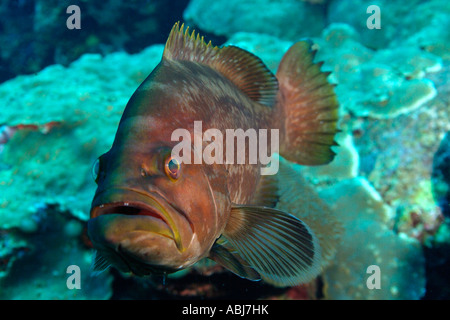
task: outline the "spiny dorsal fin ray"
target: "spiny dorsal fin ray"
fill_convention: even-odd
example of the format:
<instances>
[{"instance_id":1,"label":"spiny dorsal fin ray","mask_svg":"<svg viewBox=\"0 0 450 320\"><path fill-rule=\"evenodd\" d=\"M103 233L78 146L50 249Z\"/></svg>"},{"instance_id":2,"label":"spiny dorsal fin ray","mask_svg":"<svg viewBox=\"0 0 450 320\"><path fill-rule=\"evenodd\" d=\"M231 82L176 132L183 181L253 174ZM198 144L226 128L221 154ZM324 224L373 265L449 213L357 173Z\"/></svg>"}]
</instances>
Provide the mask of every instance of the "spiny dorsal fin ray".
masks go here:
<instances>
[{"instance_id":1,"label":"spiny dorsal fin ray","mask_svg":"<svg viewBox=\"0 0 450 320\"><path fill-rule=\"evenodd\" d=\"M220 49L216 46L213 46L210 41L207 45L203 38L205 37L199 35L195 36L195 30L189 36L189 27L188 26L184 32L184 24L180 25L178 21L173 27L170 33L166 43L163 55L163 59L178 60L185 60L199 62L210 61L212 57L216 56Z\"/></svg>"},{"instance_id":2,"label":"spiny dorsal fin ray","mask_svg":"<svg viewBox=\"0 0 450 320\"><path fill-rule=\"evenodd\" d=\"M189 36L189 26L184 32L184 24L181 25L177 22L172 29L169 36L164 49L163 59L174 60L184 60L207 64L221 73L254 101L269 106L273 106L278 90L278 82L276 78L258 57L244 50L234 46L227 46L220 48L204 41L204 37L201 37L193 31Z\"/></svg>"}]
</instances>

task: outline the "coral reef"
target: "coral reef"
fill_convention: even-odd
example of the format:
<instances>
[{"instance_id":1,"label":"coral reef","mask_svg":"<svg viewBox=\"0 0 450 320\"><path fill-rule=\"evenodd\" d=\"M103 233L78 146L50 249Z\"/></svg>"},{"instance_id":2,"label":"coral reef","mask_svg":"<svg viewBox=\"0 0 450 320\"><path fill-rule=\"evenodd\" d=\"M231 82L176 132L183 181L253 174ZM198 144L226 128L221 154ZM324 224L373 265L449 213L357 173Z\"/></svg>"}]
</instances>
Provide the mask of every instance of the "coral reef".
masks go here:
<instances>
[{"instance_id":1,"label":"coral reef","mask_svg":"<svg viewBox=\"0 0 450 320\"><path fill-rule=\"evenodd\" d=\"M105 274L96 277L92 277L89 270L91 263L91 254L79 238L83 230L82 222L67 215L62 214L52 208L43 209L35 215L35 219L40 221L39 225L26 233L20 230L5 230L0 238L0 248L11 248L16 254L0 252L2 272L0 274L0 299L110 299L111 293L112 276ZM68 277L67 268L72 265L77 265L80 269L80 289L68 289L67 282ZM6 268L4 264L8 261Z\"/></svg>"},{"instance_id":2,"label":"coral reef","mask_svg":"<svg viewBox=\"0 0 450 320\"><path fill-rule=\"evenodd\" d=\"M66 69L58 65L48 67L35 76L24 76L8 81L0 87L0 98L7 107L0 112L0 122L12 127L22 126L24 128L16 131L4 146L1 156L2 169L0 173L0 223L4 228L19 227L28 216L32 216L41 206L53 203L87 221L91 201L95 186L91 173L92 165L97 157L109 149L122 112L133 91L160 60L163 46L156 45L136 55L130 56L124 53L116 53L103 58L98 55L85 55ZM21 189L27 192L16 193Z\"/></svg>"},{"instance_id":3,"label":"coral reef","mask_svg":"<svg viewBox=\"0 0 450 320\"><path fill-rule=\"evenodd\" d=\"M0 155L0 223L2 236L1 271L4 276L0 287L8 288L8 293L0 293L2 298L72 298L76 299L107 298L111 295L111 278L90 279L89 267L92 254L89 248L78 243L84 236L78 233L70 224L83 223L88 219L90 206L95 187L91 172L95 159L110 147L121 115L130 95L160 60L163 46L155 45L135 55L116 53L103 58L99 55L85 55L67 68L58 65L50 66L34 76L22 76L4 83L0 88L0 99L7 108L1 108L0 123L4 124L2 132L2 151ZM76 263L82 270L84 287L81 292L68 290L65 284L65 267ZM33 275L31 282L15 283L21 273ZM27 266L35 259L47 263L34 270ZM68 235L54 232L66 228L73 240L59 242L55 239L67 239ZM65 212L72 217L68 221L57 217ZM73 256L71 261L60 257ZM50 226L56 220L57 226Z\"/></svg>"},{"instance_id":4,"label":"coral reef","mask_svg":"<svg viewBox=\"0 0 450 320\"><path fill-rule=\"evenodd\" d=\"M351 266L339 270L329 271L324 278L326 285L325 295L334 298L421 298L424 294L425 265L419 243L428 243L443 226L442 210L432 197L431 164L440 142L450 125L448 98L448 70L445 57L433 54L416 46L373 50L361 44L358 32L350 26L343 24L333 24L325 29L321 38L313 38L318 53L316 59L326 61L322 69L334 71L329 79L338 84L336 91L341 104L341 126L343 133L337 138L340 145L336 159L330 165L318 167L306 167L302 169L303 175L319 189L329 188L331 194L345 195L345 189L340 189L338 185L348 183L347 180L358 176L364 183L389 210L384 220L370 220L362 205L358 213L354 212L354 217L363 217L354 221L354 227L361 225L361 231L369 225L378 232L358 247L360 252L371 239L374 244L370 246L365 257L360 258L365 264L382 256L389 257L389 250L403 252L405 264L386 265L387 277L383 280L392 279L391 283L385 283L389 290L364 293L364 282L349 278L343 283L353 283L353 289L348 288L348 294L333 290L331 283L336 283L352 270ZM289 42L277 40L265 35L236 33L229 41L250 50L260 57L275 71L279 55L260 45L260 39L271 39L271 48L284 48L289 46ZM408 280L400 278L407 271L414 279L415 286L408 286ZM349 257L345 248L335 259L344 263ZM373 248L390 248L375 254ZM344 238L351 242L352 234L344 234ZM333 198L324 193L326 201ZM441 188L446 188L446 182L441 182ZM346 205L353 205L349 197ZM341 215L339 207L335 214ZM363 231L357 236L364 237ZM333 203L327 202L334 208Z\"/></svg>"},{"instance_id":5,"label":"coral reef","mask_svg":"<svg viewBox=\"0 0 450 320\"><path fill-rule=\"evenodd\" d=\"M165 42L166 30L171 28L173 21L181 20L183 11L189 0L173 0L169 3L163 0L151 1L142 0L127 2L112 0L97 2L90 1L30 0L28 1L8 1L0 3L0 65L0 82L21 74L29 74L38 71L51 64L61 64L66 66L85 53L95 53L106 54L122 50L131 53L139 52L149 45ZM69 30L66 26L66 21L70 15L65 10L71 5L78 5L81 12L81 30Z\"/></svg>"},{"instance_id":6,"label":"coral reef","mask_svg":"<svg viewBox=\"0 0 450 320\"><path fill-rule=\"evenodd\" d=\"M40 38L30 42L28 33L21 38L16 35L31 26L1 22L0 50L2 61L26 69L0 71L11 76L20 72L37 72L33 75L19 76L0 85L0 252L0 299L126 299L130 298L165 299L179 298L370 299L449 299L448 272L450 237L449 217L450 91L450 5L442 0L396 2L381 0L374 2L362 0L300 1L293 0L263 1L214 1L192 0L183 15L188 23L258 55L274 73L282 56L292 43L305 36L311 38L317 51L316 61L325 61L321 70L332 71L329 80L337 85L335 89L340 103L340 129L335 160L326 166L306 167L290 164L292 172L301 175L295 183L289 182L282 185L288 192L279 201L290 211L302 211L311 224L320 224L320 218L308 217L310 203L294 190L315 190L337 219L325 221L323 228L331 228L336 220L342 225L339 238L334 239L337 248L326 252L332 258L317 281L290 289L279 289L263 283L240 279L214 264L202 264L164 279L158 278L142 279L109 271L96 278L90 277L91 249L84 230L95 186L91 173L94 160L110 147L122 112L130 96L160 60L163 48L161 44L148 47L138 54L106 53L119 49L139 50L148 44L143 38L152 36L152 42L163 42L173 22L155 15L161 8L150 9L131 22L126 16L140 9L139 2L127 4L110 1L85 7L90 17L85 20L87 31L83 37L71 39L78 44L71 51L57 41L48 41L49 37L59 39L63 32L54 30L54 22L67 7L37 1L13 3L21 7L22 13L4 2L0 6L0 15L16 12L11 17L36 17ZM371 30L366 27L367 7L373 3L381 7L382 30ZM66 267L73 264L81 266L82 290L68 290ZM369 289L367 267L378 265L381 273L381 289ZM89 31L91 26L102 26L107 35ZM298 201L292 204L286 196L291 190ZM52 65L38 71L46 64L55 61L66 65ZM129 43L134 39L142 40L135 47ZM105 55L88 53L94 48ZM44 11L48 17L46 22L41 16ZM75 62L68 62L86 52Z\"/></svg>"},{"instance_id":7,"label":"coral reef","mask_svg":"<svg viewBox=\"0 0 450 320\"><path fill-rule=\"evenodd\" d=\"M304 167L302 169L302 174L315 185L321 185L325 183L329 184L344 179L350 179L356 177L359 172L359 155L354 144L352 135L348 133L341 133L337 135L336 141L339 145L339 148L335 147L334 149L337 154L334 160L329 164L324 166Z\"/></svg>"},{"instance_id":8,"label":"coral reef","mask_svg":"<svg viewBox=\"0 0 450 320\"><path fill-rule=\"evenodd\" d=\"M332 24L324 30L322 39L315 39L316 46L319 50L318 59L325 61L325 68L330 68L333 72L333 80L339 85L336 90L338 94L342 107L358 117L385 118L395 117L401 114L407 113L421 106L436 96L436 91L434 85L430 80L423 78L426 73L440 70L442 65L441 58L417 48L400 48L375 51L365 47L357 41L358 37L356 31L346 25L338 24Z\"/></svg>"},{"instance_id":9,"label":"coral reef","mask_svg":"<svg viewBox=\"0 0 450 320\"><path fill-rule=\"evenodd\" d=\"M328 23L345 23L354 27L360 34L363 45L373 49L377 49L389 47L395 48L400 45L407 44L422 47L427 47L430 52L448 52L449 27L448 15L450 12L450 6L448 2L439 0L431 0L427 1L415 0L404 2L384 0L371 1L369 0L333 0L329 2L327 19ZM366 22L370 14L367 13L367 8L371 5L376 5L380 8L381 20L381 28L377 30L367 29Z\"/></svg>"},{"instance_id":10,"label":"coral reef","mask_svg":"<svg viewBox=\"0 0 450 320\"><path fill-rule=\"evenodd\" d=\"M424 260L420 243L416 240L406 237L400 237L387 227L386 223L392 215L392 209L384 203L382 199L365 178L357 177L357 178L345 180L321 191L321 196L339 217L340 221L346 228L341 240L342 244L338 250L333 264L325 270L323 278L326 285L323 291L326 297L332 299L420 299L425 292L425 277ZM379 266L381 276L380 289L368 289L367 282L368 277L367 268L372 265Z\"/></svg>"},{"instance_id":11,"label":"coral reef","mask_svg":"<svg viewBox=\"0 0 450 320\"><path fill-rule=\"evenodd\" d=\"M361 171L380 193L385 201L396 209L397 214L396 229L406 231L401 225L404 221L401 217L418 214L421 221L420 225L432 232L441 222L441 210L434 200L432 194L432 168L433 158L445 133L450 129L449 105L448 94L443 90L444 86L436 82L438 95L424 107L402 116L392 119L385 120L385 125L381 127L377 120L367 119L361 124L355 126L355 122L349 121L349 130L358 130L355 142L361 158ZM411 228L408 232L416 233L414 237L422 237L427 230L420 230L416 228L414 232ZM438 78L440 74L448 74L448 66L443 69L430 79Z\"/></svg>"},{"instance_id":12,"label":"coral reef","mask_svg":"<svg viewBox=\"0 0 450 320\"><path fill-rule=\"evenodd\" d=\"M296 39L303 36L319 35L325 24L325 17L322 5L313 4L306 2L294 0L279 0L275 1L267 0L258 1L246 0L212 1L202 0L193 0L189 4L183 15L184 19L191 24L212 33L229 37L238 32L245 32L260 33L272 35L282 39ZM295 23L285 23L288 21L295 21Z\"/></svg>"}]
</instances>

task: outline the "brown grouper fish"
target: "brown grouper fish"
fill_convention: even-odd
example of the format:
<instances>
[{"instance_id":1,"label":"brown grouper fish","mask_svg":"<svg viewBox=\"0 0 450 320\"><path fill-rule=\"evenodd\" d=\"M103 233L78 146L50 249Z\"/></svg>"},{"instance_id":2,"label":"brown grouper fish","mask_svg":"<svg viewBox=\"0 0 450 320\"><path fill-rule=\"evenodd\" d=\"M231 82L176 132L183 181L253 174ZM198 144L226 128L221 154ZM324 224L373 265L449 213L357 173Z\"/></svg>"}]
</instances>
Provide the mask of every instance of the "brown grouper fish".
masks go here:
<instances>
[{"instance_id":1,"label":"brown grouper fish","mask_svg":"<svg viewBox=\"0 0 450 320\"><path fill-rule=\"evenodd\" d=\"M323 251L318 235L304 222L292 214L275 208L279 198L278 175L261 175L262 163L235 163L231 161L205 161L188 163L173 155L173 148L180 143L180 137L173 139L173 133L181 128L189 132L193 141L203 139L189 151L183 150L183 158L190 151L193 159L211 146L212 137L198 137L194 123L201 123L203 133L212 128L225 134L229 129L255 130L266 129L278 133L278 148L268 148L269 154L275 151L285 159L302 165L319 165L329 163L335 155L330 146L336 145L334 138L337 131L338 105L333 86L326 81L329 73L320 71L321 63L313 63L315 52L308 41L296 42L284 56L275 75L254 55L235 46L216 47L206 43L203 38L176 23L168 38L161 61L131 97L124 111L111 149L99 158L95 166L97 189L92 203L91 218L88 223L88 234L96 251L94 270L102 270L110 266L139 276L171 273L191 266L204 258L209 258L243 278L254 280L262 279L277 286L289 286L311 281L321 270ZM226 154L226 145L215 136L217 144L214 155ZM235 154L248 152L244 159L249 159L249 150L235 147ZM298 202L299 208L305 204Z\"/></svg>"}]
</instances>

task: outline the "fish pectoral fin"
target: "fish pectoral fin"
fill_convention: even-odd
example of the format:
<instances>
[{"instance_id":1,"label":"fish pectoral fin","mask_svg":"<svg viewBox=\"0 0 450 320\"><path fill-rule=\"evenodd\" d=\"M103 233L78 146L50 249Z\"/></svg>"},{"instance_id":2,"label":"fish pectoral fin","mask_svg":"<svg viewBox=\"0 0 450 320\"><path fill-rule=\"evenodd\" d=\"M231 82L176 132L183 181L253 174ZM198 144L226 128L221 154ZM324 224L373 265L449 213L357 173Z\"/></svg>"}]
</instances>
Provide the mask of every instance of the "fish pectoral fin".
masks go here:
<instances>
[{"instance_id":1,"label":"fish pectoral fin","mask_svg":"<svg viewBox=\"0 0 450 320\"><path fill-rule=\"evenodd\" d=\"M100 255L98 251L95 251L91 266L90 265L90 270L92 275L97 275L105 271L111 266L109 262L102 256Z\"/></svg>"},{"instance_id":2,"label":"fish pectoral fin","mask_svg":"<svg viewBox=\"0 0 450 320\"><path fill-rule=\"evenodd\" d=\"M249 280L256 281L261 280L260 275L245 261L240 257L238 253L227 247L216 242L213 246L210 252L209 258L240 277L245 278Z\"/></svg>"},{"instance_id":3,"label":"fish pectoral fin","mask_svg":"<svg viewBox=\"0 0 450 320\"><path fill-rule=\"evenodd\" d=\"M258 272L265 281L276 286L292 286L311 281L319 274L321 263L321 252L318 240L309 227L293 215L272 208L252 206L233 205L230 218L223 235L237 251L240 257Z\"/></svg>"}]
</instances>

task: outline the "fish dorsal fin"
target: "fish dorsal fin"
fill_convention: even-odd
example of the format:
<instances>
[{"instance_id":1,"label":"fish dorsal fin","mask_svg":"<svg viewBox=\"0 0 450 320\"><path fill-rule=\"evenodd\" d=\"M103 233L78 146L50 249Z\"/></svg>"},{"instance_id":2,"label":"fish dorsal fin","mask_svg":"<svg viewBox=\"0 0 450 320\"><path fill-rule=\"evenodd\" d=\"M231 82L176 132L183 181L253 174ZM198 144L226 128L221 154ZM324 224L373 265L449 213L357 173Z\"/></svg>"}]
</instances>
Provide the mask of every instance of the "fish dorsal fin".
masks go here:
<instances>
[{"instance_id":1,"label":"fish dorsal fin","mask_svg":"<svg viewBox=\"0 0 450 320\"><path fill-rule=\"evenodd\" d=\"M207 44L199 34L194 31L189 36L189 26L184 32L184 24L180 25L178 21L172 29L169 36L164 49L163 59L176 60L186 60L205 64L211 66L222 74L248 96L252 100L261 104L273 107L278 90L278 82L276 78L260 59L249 52L234 46L227 46L220 48L211 44L211 41Z\"/></svg>"},{"instance_id":2,"label":"fish dorsal fin","mask_svg":"<svg viewBox=\"0 0 450 320\"><path fill-rule=\"evenodd\" d=\"M203 62L207 63L214 59L220 50L217 46L212 45L211 40L207 45L203 37L198 34L196 36L194 30L190 36L188 26L184 32L184 24L180 25L178 21L173 27L170 33L165 46L163 56L164 59L175 60L184 60L198 62Z\"/></svg>"}]
</instances>

